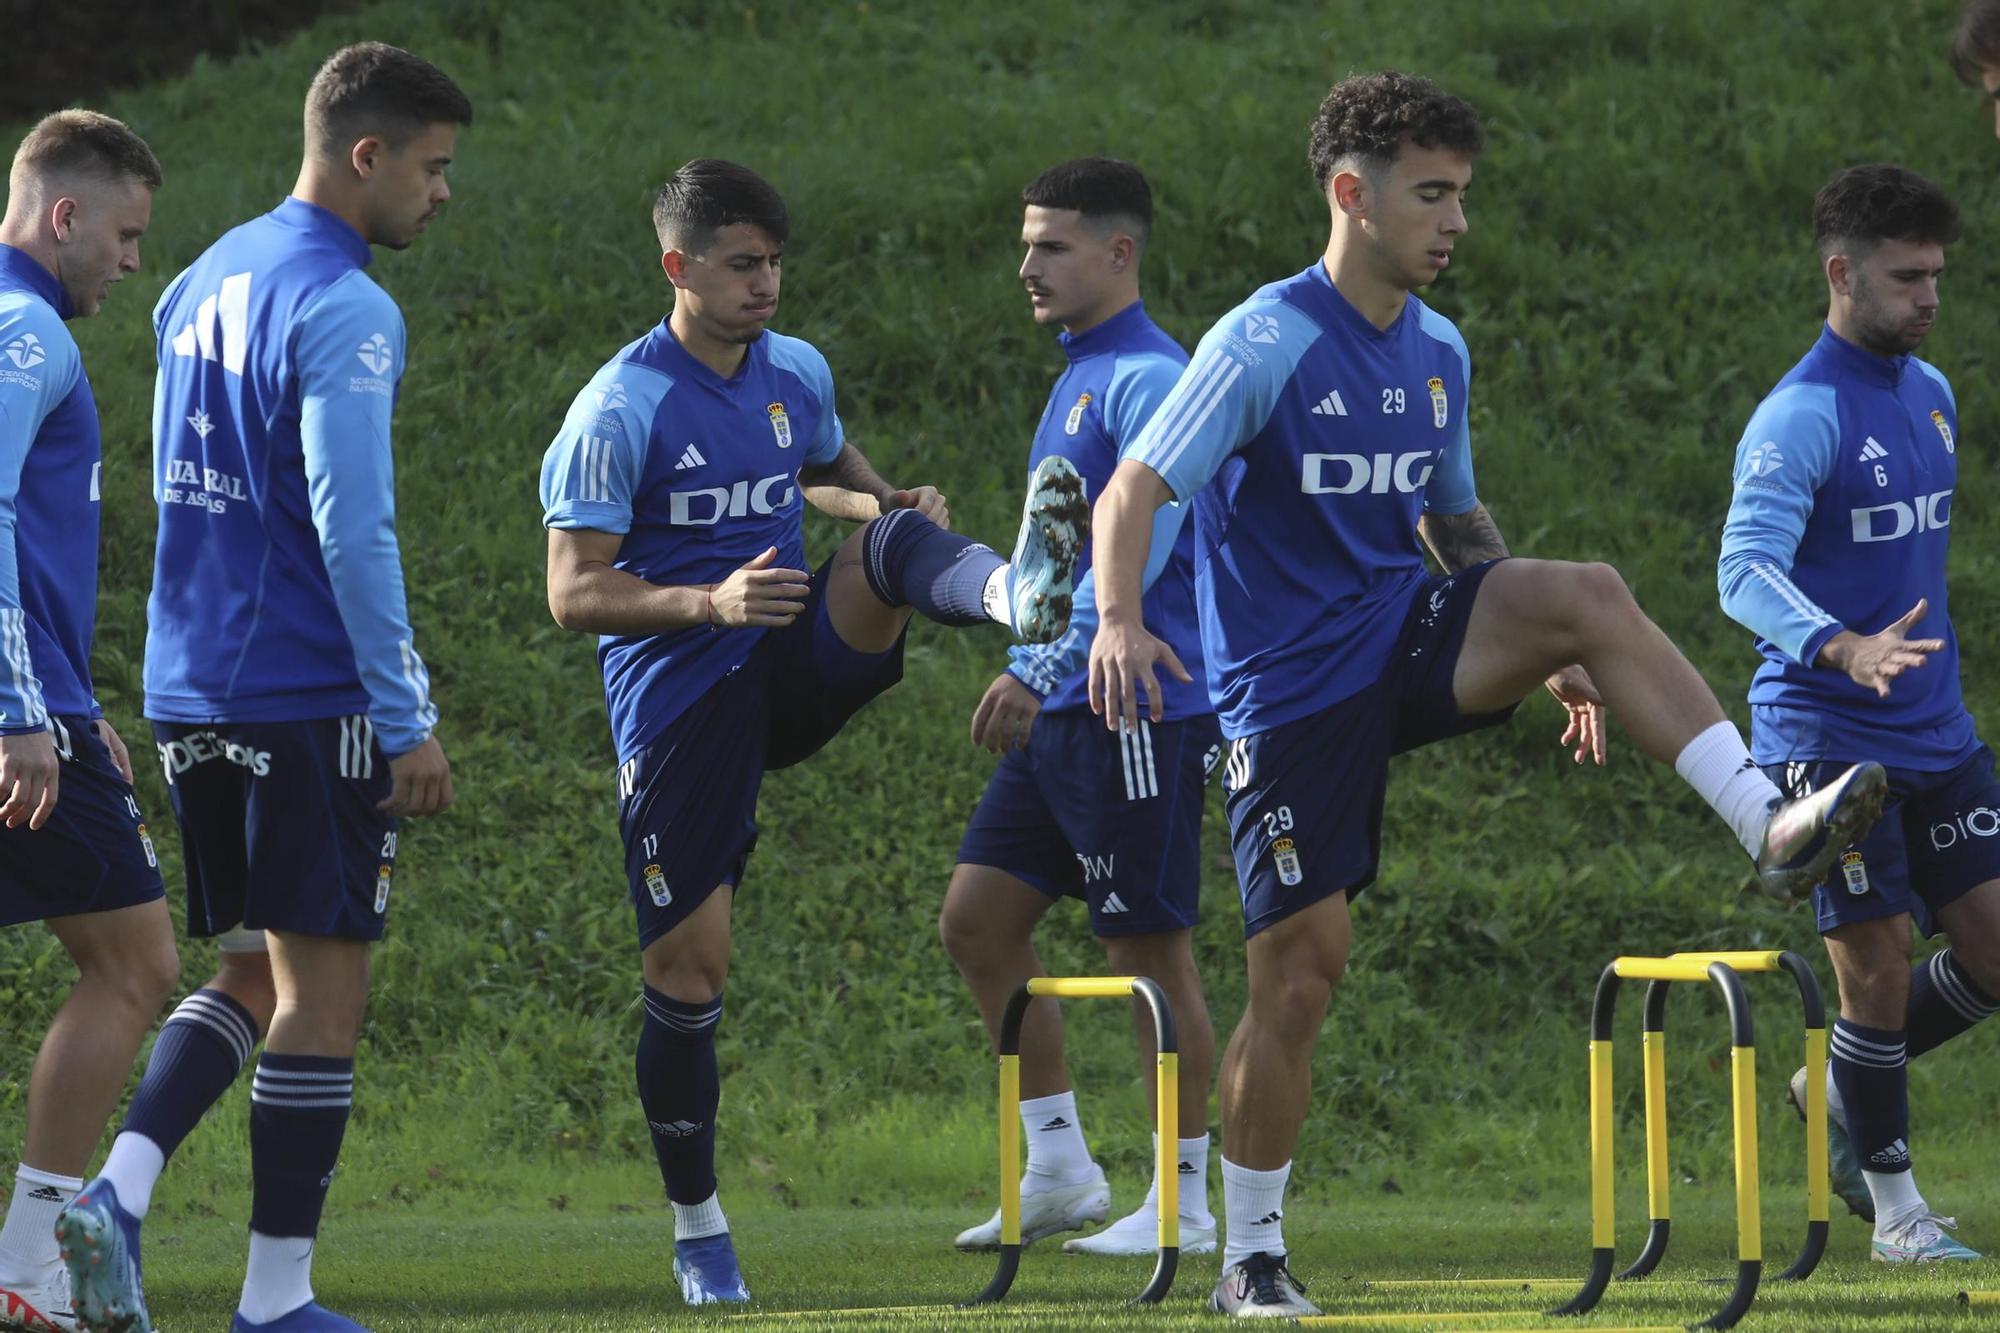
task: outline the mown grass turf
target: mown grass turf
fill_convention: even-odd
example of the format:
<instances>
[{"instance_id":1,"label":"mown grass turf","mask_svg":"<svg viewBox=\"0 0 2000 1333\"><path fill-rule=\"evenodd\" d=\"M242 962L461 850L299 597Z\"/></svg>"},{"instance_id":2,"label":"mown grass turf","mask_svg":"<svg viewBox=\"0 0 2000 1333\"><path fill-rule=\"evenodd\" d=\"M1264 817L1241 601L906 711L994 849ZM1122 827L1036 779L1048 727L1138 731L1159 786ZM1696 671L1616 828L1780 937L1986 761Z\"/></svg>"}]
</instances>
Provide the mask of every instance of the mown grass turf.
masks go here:
<instances>
[{"instance_id":1,"label":"mown grass turf","mask_svg":"<svg viewBox=\"0 0 2000 1333\"><path fill-rule=\"evenodd\" d=\"M1208 0L702 4L414 0L323 21L290 42L104 101L149 137L168 169L141 273L77 330L104 414L106 543L96 677L114 719L135 739L153 520L147 462L153 346L145 315L164 283L224 229L278 201L296 170L299 96L329 49L364 36L408 44L454 73L479 105L451 175L457 196L421 243L372 270L405 309L412 351L397 421L402 537L418 643L431 663L460 805L407 831L326 1253L329 1290L379 1300L458 1288L441 1234L465 1232L487 1283L526 1304L542 1282L618 1290L665 1282L657 1218L603 1224L630 1244L624 1261L524 1220L575 1178L616 1178L630 1207L659 1196L629 1078L637 980L601 695L589 644L548 621L535 479L541 451L588 374L666 307L647 217L651 189L681 160L709 153L752 163L785 190L796 220L778 326L828 353L848 430L894 481L943 486L961 528L1009 538L1028 437L1060 358L1030 321L1016 279L1019 186L1060 157L1110 151L1150 173L1160 210L1146 271L1149 308L1186 343L1257 285L1305 267L1323 244L1326 218L1304 165L1306 123L1329 82L1353 69L1416 67L1475 99L1493 134L1469 203L1472 229L1430 301L1462 326L1477 371L1472 421L1481 494L1520 553L1612 561L1741 720L1749 638L1716 610L1713 565L1734 441L1758 397L1811 343L1824 302L1808 238L1811 193L1839 165L1895 157L1956 189L1968 215L1928 354L1956 383L1963 424L1952 605L1976 713L2000 695L1993 463L1996 150L1980 98L1952 83L1941 53L1955 0L1603 0L1589 5ZM1595 972L1615 952L1816 944L1806 913L1744 894L1745 862L1702 804L1616 734L1609 768L1577 773L1556 749L1557 711L1531 698L1514 725L1398 761L1381 879L1359 903L1355 958L1318 1051L1292 1214L1301 1227L1347 1227L1386 1179L1411 1192L1394 1229L1358 1233L1355 1254L1420 1257L1459 1199L1534 1218L1582 1192L1584 1018ZM939 1234L989 1205L992 1072L978 1024L933 934L936 905L991 760L962 739L972 706L1003 660L1000 634L916 629L904 683L813 762L767 783L722 1027L724 1200L750 1212L797 1204L799 1304L920 1283L866 1261L815 1261L813 1237L877 1235L872 1209L923 1201ZM233 1283L245 1177L241 1094L189 1140L157 1197L201 1265L158 1251L164 1300ZM1973 1187L1992 1133L1993 1032L1976 1033L1913 1068L1919 1171L1945 1206ZM1093 1146L1117 1169L1143 1161L1142 1094L1118 1006L1071 1007L1072 1061ZM26 1061L71 973L52 940L32 928L0 935L0 1146L18 1141ZM1675 1004L1677 1159L1704 1180L1728 1170L1722 1021L1706 998ZM1241 947L1218 809L1211 808L1199 956L1221 1029L1241 1011ZM1768 1107L1792 1060L1782 992L1757 988ZM1061 910L1043 934L1054 971L1097 970L1079 912ZM156 770L140 782L178 899L178 859ZM1964 1206L1973 1245L2000 1246L2000 1217ZM426 1211L428 1230L367 1211L376 1196ZM1546 1250L1567 1260L1583 1223L1572 1216ZM191 985L213 954L186 948ZM811 519L815 551L840 534Z\"/></svg>"}]
</instances>

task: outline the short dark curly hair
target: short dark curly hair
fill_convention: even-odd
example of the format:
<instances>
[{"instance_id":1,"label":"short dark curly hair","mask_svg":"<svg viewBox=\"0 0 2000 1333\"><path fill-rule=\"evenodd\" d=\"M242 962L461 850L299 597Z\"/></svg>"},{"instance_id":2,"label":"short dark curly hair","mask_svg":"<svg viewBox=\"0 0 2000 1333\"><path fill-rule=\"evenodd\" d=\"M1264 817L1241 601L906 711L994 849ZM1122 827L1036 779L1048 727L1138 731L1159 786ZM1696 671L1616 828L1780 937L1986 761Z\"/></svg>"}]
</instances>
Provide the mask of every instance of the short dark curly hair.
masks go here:
<instances>
[{"instance_id":1,"label":"short dark curly hair","mask_svg":"<svg viewBox=\"0 0 2000 1333\"><path fill-rule=\"evenodd\" d=\"M1351 76L1334 85L1324 98L1311 125L1309 159L1317 183L1323 192L1344 159L1358 159L1374 174L1385 172L1406 142L1425 148L1443 148L1476 158L1485 148L1485 134L1473 106L1424 77L1393 71Z\"/></svg>"},{"instance_id":2,"label":"short dark curly hair","mask_svg":"<svg viewBox=\"0 0 2000 1333\"><path fill-rule=\"evenodd\" d=\"M1986 69L2000 67L2000 0L1970 0L1951 39L1950 58L1954 71L1963 82L1975 88L1982 87L1982 75Z\"/></svg>"},{"instance_id":3,"label":"short dark curly hair","mask_svg":"<svg viewBox=\"0 0 2000 1333\"><path fill-rule=\"evenodd\" d=\"M1850 167L1837 174L1816 194L1814 213L1815 240L1823 257L1843 250L1863 255L1885 240L1944 245L1954 243L1961 234L1960 210L1956 202L1939 186L1913 171L1895 164L1878 163Z\"/></svg>"}]
</instances>

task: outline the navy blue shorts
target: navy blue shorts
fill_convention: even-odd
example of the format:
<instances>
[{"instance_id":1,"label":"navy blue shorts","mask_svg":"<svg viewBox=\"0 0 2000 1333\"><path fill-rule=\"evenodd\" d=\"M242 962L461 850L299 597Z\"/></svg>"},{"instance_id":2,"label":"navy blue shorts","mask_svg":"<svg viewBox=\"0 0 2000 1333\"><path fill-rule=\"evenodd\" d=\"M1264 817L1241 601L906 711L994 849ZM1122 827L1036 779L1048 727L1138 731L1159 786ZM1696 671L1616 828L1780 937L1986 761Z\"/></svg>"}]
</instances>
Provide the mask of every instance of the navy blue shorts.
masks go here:
<instances>
[{"instance_id":1,"label":"navy blue shorts","mask_svg":"<svg viewBox=\"0 0 2000 1333\"><path fill-rule=\"evenodd\" d=\"M1200 829L1204 787L1220 756L1221 732L1214 714L1153 725L1142 716L1136 733L1113 732L1087 709L1037 715L1026 748L1009 750L994 772L965 832L956 861L1004 870L1051 897L1078 897L1087 901L1093 932L1100 937L1162 933L1192 927L1198 919Z\"/></svg>"},{"instance_id":2,"label":"navy blue shorts","mask_svg":"<svg viewBox=\"0 0 2000 1333\"><path fill-rule=\"evenodd\" d=\"M1353 897L1374 880L1379 866L1382 818L1391 756L1443 739L1499 724L1511 716L1515 706L1485 714L1461 714L1453 695L1453 675L1477 591L1495 560L1419 584L1383 676L1355 695L1306 718L1233 741L1224 775L1228 814L1244 912L1246 938L1340 891Z\"/></svg>"},{"instance_id":3,"label":"navy blue shorts","mask_svg":"<svg viewBox=\"0 0 2000 1333\"><path fill-rule=\"evenodd\" d=\"M155 737L182 837L188 898L188 931L197 938L219 935L238 925L254 930L274 929L314 937L375 941L383 936L396 853L398 820L377 808L393 789L388 759L365 715L302 721L250 723L154 723Z\"/></svg>"},{"instance_id":4,"label":"navy blue shorts","mask_svg":"<svg viewBox=\"0 0 2000 1333\"><path fill-rule=\"evenodd\" d=\"M160 899L165 894L154 848L131 785L124 780L91 719L79 716L51 718L51 730L60 761L56 806L41 829L0 827L0 926L88 913L108 912Z\"/></svg>"},{"instance_id":5,"label":"navy blue shorts","mask_svg":"<svg viewBox=\"0 0 2000 1333\"><path fill-rule=\"evenodd\" d=\"M717 683L618 768L621 831L626 851L628 879L642 949L675 927L722 885L738 885L758 835L755 812L763 774L799 763L821 749L867 703L902 679L903 638L882 654L861 654L845 644L831 625L824 592L831 560L813 574L810 610L782 629L767 631L744 664Z\"/></svg>"},{"instance_id":6,"label":"navy blue shorts","mask_svg":"<svg viewBox=\"0 0 2000 1333\"><path fill-rule=\"evenodd\" d=\"M2000 879L2000 784L1994 780L1994 755L1984 745L1954 769L1936 772L1889 768L1889 796L1880 819L1866 837L1846 850L1830 877L1815 887L1812 900L1821 934L1840 926L1908 914L1926 936L1936 933L1935 913L1987 880ZM1803 795L1845 771L1852 761L1817 760L1765 765L1765 773L1792 797Z\"/></svg>"}]
</instances>

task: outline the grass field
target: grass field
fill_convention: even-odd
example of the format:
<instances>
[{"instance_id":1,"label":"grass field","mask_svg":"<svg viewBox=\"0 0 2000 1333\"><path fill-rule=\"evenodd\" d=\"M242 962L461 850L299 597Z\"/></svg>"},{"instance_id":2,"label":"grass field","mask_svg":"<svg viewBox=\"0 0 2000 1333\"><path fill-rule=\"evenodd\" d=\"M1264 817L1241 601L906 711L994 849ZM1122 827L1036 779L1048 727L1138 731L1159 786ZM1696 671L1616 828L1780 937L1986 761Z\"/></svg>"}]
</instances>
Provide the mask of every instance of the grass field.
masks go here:
<instances>
[{"instance_id":1,"label":"grass field","mask_svg":"<svg viewBox=\"0 0 2000 1333\"><path fill-rule=\"evenodd\" d=\"M669 1231L631 1086L637 973L614 824L612 761L591 647L547 618L535 476L542 450L589 373L665 309L646 212L657 181L696 154L745 160L784 189L796 218L778 326L828 353L849 432L893 481L941 485L959 526L1007 540L1028 437L1060 358L1030 322L1016 279L1019 187L1045 164L1086 151L1124 155L1150 173L1161 211L1147 267L1149 309L1187 344L1254 286L1305 266L1326 232L1304 163L1306 121L1333 78L1385 65L1422 69L1474 99L1492 130L1451 274L1428 298L1463 328L1477 370L1472 421L1481 492L1517 552L1612 561L1739 719L1753 654L1715 606L1713 567L1734 442L1758 397L1810 345L1824 304L1808 242L1811 192L1842 164L1895 157L1949 184L1968 214L1929 355L1956 383L1963 427L1953 606L1975 713L2000 698L1994 465L2000 155L1978 97L1953 83L1941 54L1955 0L1594 0L1593 4L1278 0L1019 0L1005 4L410 0L324 20L290 41L104 101L148 136L168 169L140 274L78 331L106 424L105 553L97 683L115 721L135 739L153 519L148 466L152 300L217 233L279 200L296 170L299 95L328 50L364 36L410 45L455 74L479 106L452 173L456 197L421 244L372 270L405 309L412 357L397 413L402 540L419 646L430 661L461 800L446 818L409 827L359 1071L359 1097L317 1271L325 1294L386 1328L657 1328L678 1317L663 1256ZM1585 1010L1596 970L1615 952L1816 945L1806 914L1745 893L1745 864L1701 803L1616 737L1608 769L1578 774L1556 749L1557 710L1531 699L1514 725L1398 761L1382 876L1357 909L1358 949L1318 1055L1290 1218L1304 1276L1348 1305L1345 1274L1582 1270ZM927 1301L972 1290L986 1270L941 1248L952 1230L990 1209L992 1064L933 926L959 833L990 768L963 728L1003 655L1000 635L918 628L904 683L813 762L767 783L724 1018L723 1187L759 1294L777 1308ZM191 1138L158 1193L149 1269L170 1329L226 1318L248 1202L240 1099ZM1994 1031L1980 1031L1913 1068L1917 1158L1929 1191L1977 1247L2000 1249L1992 1181ZM1871 1272L1849 1227L1821 1283L1771 1297L1760 1328L1950 1328L1952 1278ZM1072 1012L1072 1059L1094 1148L1129 1177L1144 1159L1143 1096L1116 1005ZM45 932L0 936L0 1162L17 1138L26 1061L70 972ZM1677 1161L1717 1188L1728 1172L1722 1022L1707 998L1675 1013ZM1224 1030L1242 1006L1240 936L1217 799L1211 808L1200 959ZM1018 1293L1054 1329L1139 1280L1032 1255ZM1096 970L1079 912L1061 911L1044 933L1054 971ZM1768 1091L1791 1069L1782 1005L1760 999ZM1727 1252L1718 1220L1676 1251L1704 1273ZM1620 1294L1605 1320L1692 1314ZM1168 1314L1191 1309L1213 1267L1193 1262ZM167 800L156 770L142 766L141 798L160 828ZM1773 1218L1782 1109L1766 1096ZM213 956L186 947L191 986ZM816 553L841 534L809 519ZM161 846L178 900L177 848Z\"/></svg>"}]
</instances>

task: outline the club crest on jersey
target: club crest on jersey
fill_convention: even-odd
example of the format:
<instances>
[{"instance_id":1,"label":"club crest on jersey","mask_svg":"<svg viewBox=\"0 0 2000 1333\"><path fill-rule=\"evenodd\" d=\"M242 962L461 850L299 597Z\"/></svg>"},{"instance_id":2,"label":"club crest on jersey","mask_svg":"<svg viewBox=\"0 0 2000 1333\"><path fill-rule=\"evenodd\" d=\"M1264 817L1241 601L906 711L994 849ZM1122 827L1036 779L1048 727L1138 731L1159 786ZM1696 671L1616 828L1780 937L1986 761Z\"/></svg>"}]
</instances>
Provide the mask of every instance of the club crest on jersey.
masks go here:
<instances>
[{"instance_id":1,"label":"club crest on jersey","mask_svg":"<svg viewBox=\"0 0 2000 1333\"><path fill-rule=\"evenodd\" d=\"M1930 418L1940 434L1947 453L1955 453L1955 442L1949 426L1941 410L1933 410Z\"/></svg>"},{"instance_id":2,"label":"club crest on jersey","mask_svg":"<svg viewBox=\"0 0 2000 1333\"><path fill-rule=\"evenodd\" d=\"M1869 883L1862 854L1850 848L1841 857L1841 870L1847 892L1853 896L1865 895L1869 890Z\"/></svg>"},{"instance_id":3,"label":"club crest on jersey","mask_svg":"<svg viewBox=\"0 0 2000 1333\"><path fill-rule=\"evenodd\" d=\"M1092 400L1092 395L1085 391L1070 410L1065 423L1065 435L1075 436L1079 431L1084 411Z\"/></svg>"},{"instance_id":4,"label":"club crest on jersey","mask_svg":"<svg viewBox=\"0 0 2000 1333\"><path fill-rule=\"evenodd\" d=\"M1442 377L1433 376L1428 379L1427 384L1433 409L1434 426L1440 430L1446 427L1448 416L1448 401Z\"/></svg>"},{"instance_id":5,"label":"club crest on jersey","mask_svg":"<svg viewBox=\"0 0 2000 1333\"><path fill-rule=\"evenodd\" d=\"M378 875L374 900L374 909L378 915L386 912L392 881L392 866L386 862L378 865Z\"/></svg>"},{"instance_id":6,"label":"club crest on jersey","mask_svg":"<svg viewBox=\"0 0 2000 1333\"><path fill-rule=\"evenodd\" d=\"M661 868L657 863L649 863L644 867L643 876L646 887L653 903L659 907L667 907L672 901L672 895Z\"/></svg>"},{"instance_id":7,"label":"club crest on jersey","mask_svg":"<svg viewBox=\"0 0 2000 1333\"><path fill-rule=\"evenodd\" d=\"M1276 839L1271 846L1277 871L1281 883L1288 887L1300 884L1303 879L1302 865L1294 841L1289 837Z\"/></svg>"},{"instance_id":8,"label":"club crest on jersey","mask_svg":"<svg viewBox=\"0 0 2000 1333\"><path fill-rule=\"evenodd\" d=\"M789 448L794 441L790 422L782 402L772 402L767 408L778 448Z\"/></svg>"}]
</instances>

